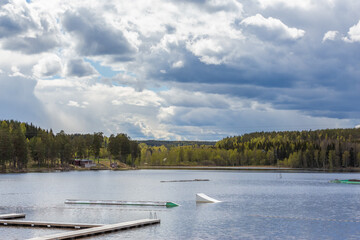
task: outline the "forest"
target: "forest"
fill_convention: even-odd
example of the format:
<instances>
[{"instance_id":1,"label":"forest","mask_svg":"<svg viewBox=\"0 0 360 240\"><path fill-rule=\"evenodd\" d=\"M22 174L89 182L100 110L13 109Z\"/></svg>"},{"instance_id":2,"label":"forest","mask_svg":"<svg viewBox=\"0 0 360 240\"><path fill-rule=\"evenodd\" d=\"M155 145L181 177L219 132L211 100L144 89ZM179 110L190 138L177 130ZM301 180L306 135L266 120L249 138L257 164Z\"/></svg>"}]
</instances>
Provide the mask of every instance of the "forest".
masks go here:
<instances>
[{"instance_id":1,"label":"forest","mask_svg":"<svg viewBox=\"0 0 360 240\"><path fill-rule=\"evenodd\" d=\"M216 143L215 146L208 145L174 146L168 148L164 146L148 146L140 143L141 153L140 162L137 162L138 165L195 165L218 166L280 166L296 168L329 169L335 169L360 167L360 129L330 129L310 131L259 132L224 138Z\"/></svg>"},{"instance_id":2,"label":"forest","mask_svg":"<svg viewBox=\"0 0 360 240\"><path fill-rule=\"evenodd\" d=\"M360 167L360 129L331 129L307 131L259 132L246 134L239 136L227 137L217 142L195 141L158 141L154 140L140 141L133 140L124 133L113 134L108 137L99 132L91 134L66 134L63 130L56 134L51 130L45 130L30 124L9 120L3 120L0 126L0 167L3 171L7 169L23 169L28 167L29 163L33 165L50 167L70 165L74 159L92 159L96 160L107 159L120 162L132 167L151 166L267 166L320 169L336 169Z\"/></svg>"},{"instance_id":3,"label":"forest","mask_svg":"<svg viewBox=\"0 0 360 240\"><path fill-rule=\"evenodd\" d=\"M126 134L122 133L108 137L104 136L101 132L90 134L66 134L63 130L56 134L51 130L44 130L31 124L10 120L2 120L0 127L0 167L3 172L6 168L17 169L23 169L28 167L29 161L40 167L45 167L67 166L71 164L74 159L87 159L91 158L99 161L100 158L108 158L122 162L132 166L134 165L135 159L139 157L140 151L138 143L130 139Z\"/></svg>"}]
</instances>

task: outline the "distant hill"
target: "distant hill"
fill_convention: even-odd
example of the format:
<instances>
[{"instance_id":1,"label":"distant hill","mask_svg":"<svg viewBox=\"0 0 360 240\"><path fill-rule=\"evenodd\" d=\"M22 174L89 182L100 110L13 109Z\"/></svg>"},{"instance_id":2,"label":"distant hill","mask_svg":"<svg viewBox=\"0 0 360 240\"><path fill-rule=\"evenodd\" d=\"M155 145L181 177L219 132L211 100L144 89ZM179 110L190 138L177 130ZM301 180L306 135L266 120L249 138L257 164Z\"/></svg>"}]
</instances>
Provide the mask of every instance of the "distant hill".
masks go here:
<instances>
[{"instance_id":1,"label":"distant hill","mask_svg":"<svg viewBox=\"0 0 360 240\"><path fill-rule=\"evenodd\" d=\"M185 146L200 145L213 146L217 143L214 141L172 141L154 140L141 140L136 142L140 143L144 143L149 146L161 146L163 145L168 148L168 147L179 146Z\"/></svg>"}]
</instances>

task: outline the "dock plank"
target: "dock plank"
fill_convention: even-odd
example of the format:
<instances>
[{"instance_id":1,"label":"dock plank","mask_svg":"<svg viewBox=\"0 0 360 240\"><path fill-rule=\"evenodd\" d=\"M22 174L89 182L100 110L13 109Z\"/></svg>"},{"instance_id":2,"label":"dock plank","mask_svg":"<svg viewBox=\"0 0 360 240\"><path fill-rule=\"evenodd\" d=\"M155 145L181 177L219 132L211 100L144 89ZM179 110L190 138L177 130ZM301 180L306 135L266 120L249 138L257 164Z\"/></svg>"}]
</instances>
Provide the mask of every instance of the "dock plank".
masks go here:
<instances>
[{"instance_id":1,"label":"dock plank","mask_svg":"<svg viewBox=\"0 0 360 240\"><path fill-rule=\"evenodd\" d=\"M21 218L25 218L26 215L23 213L10 213L8 214L2 214L0 215L0 219L12 219Z\"/></svg>"},{"instance_id":2,"label":"dock plank","mask_svg":"<svg viewBox=\"0 0 360 240\"><path fill-rule=\"evenodd\" d=\"M104 225L102 226L68 232L55 234L41 237L37 237L29 239L27 240L46 240L69 239L88 236L90 235L106 233L114 231L124 230L124 229L137 227L154 224L159 224L161 220L157 219L143 219L139 220L113 224Z\"/></svg>"},{"instance_id":3,"label":"dock plank","mask_svg":"<svg viewBox=\"0 0 360 240\"><path fill-rule=\"evenodd\" d=\"M15 225L22 226L41 227L45 227L64 228L78 228L76 229L83 228L89 228L103 226L103 224L97 224L77 223L71 223L53 222L33 221L29 221L9 220L0 220L0 225Z\"/></svg>"}]
</instances>

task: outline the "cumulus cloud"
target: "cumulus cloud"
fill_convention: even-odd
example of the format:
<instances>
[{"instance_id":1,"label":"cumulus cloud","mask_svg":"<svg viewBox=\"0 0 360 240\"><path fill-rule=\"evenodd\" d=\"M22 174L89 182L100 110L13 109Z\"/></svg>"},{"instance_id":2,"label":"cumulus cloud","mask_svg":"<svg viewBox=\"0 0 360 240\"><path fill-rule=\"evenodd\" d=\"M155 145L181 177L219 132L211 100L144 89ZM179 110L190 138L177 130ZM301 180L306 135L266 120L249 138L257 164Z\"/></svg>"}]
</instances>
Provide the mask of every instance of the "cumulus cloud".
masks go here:
<instances>
[{"instance_id":1,"label":"cumulus cloud","mask_svg":"<svg viewBox=\"0 0 360 240\"><path fill-rule=\"evenodd\" d=\"M264 37L265 39L292 40L296 40L301 38L305 35L305 31L301 29L293 28L286 26L281 20L274 18L270 17L265 19L260 13L255 15L244 19L241 23L242 25L255 28L255 32L259 37ZM257 32L256 30L261 30Z\"/></svg>"},{"instance_id":2,"label":"cumulus cloud","mask_svg":"<svg viewBox=\"0 0 360 240\"><path fill-rule=\"evenodd\" d=\"M73 132L102 131L107 134L119 132L131 133L131 137L136 138L142 138L146 136L153 138L167 138L172 134L166 129L162 129L157 120L157 115L159 107L162 101L154 92L148 91L137 92L132 87L110 86L103 84L98 84L88 85L86 82L73 80L39 80L35 90L36 96L45 103L46 112L51 116L50 122L56 126L60 126Z\"/></svg>"},{"instance_id":3,"label":"cumulus cloud","mask_svg":"<svg viewBox=\"0 0 360 240\"><path fill-rule=\"evenodd\" d=\"M229 96L225 99L219 94L185 91L181 89L172 89L158 93L147 90L139 92L130 87L110 86L99 84L88 85L83 81L59 80L39 80L34 93L45 105L46 112L51 116L50 123L58 126L55 130L64 129L73 132L103 131L106 135L115 131L128 133L135 139L153 138L164 139L200 139L215 140L233 133L235 128L237 132L255 131L259 127L265 130L289 130L297 129L301 126L309 128L339 126L350 123L346 120L338 120L329 118L309 117L293 110L276 110L269 105L265 105L258 102Z\"/></svg>"},{"instance_id":4,"label":"cumulus cloud","mask_svg":"<svg viewBox=\"0 0 360 240\"><path fill-rule=\"evenodd\" d=\"M313 128L351 127L359 124L360 114L359 97L360 85L358 79L360 74L358 53L360 49L358 42L359 17L356 9L360 8L360 1L322 0L291 1L279 0L238 1L234 0L188 1L106 1L34 0L29 3L22 0L9 0L0 2L0 63L2 112L3 116L23 117L27 114L36 120L36 114L30 112L31 107L23 100L15 103L18 114L3 106L10 105L14 98L11 94L21 94L39 109L45 109L40 119L47 119L45 127L74 132L102 131L107 134L118 132L126 132L133 138L190 139L215 140L225 136L260 130L289 130Z\"/></svg>"},{"instance_id":5,"label":"cumulus cloud","mask_svg":"<svg viewBox=\"0 0 360 240\"><path fill-rule=\"evenodd\" d=\"M184 66L184 62L180 60L181 61L174 62L172 65L173 68L182 68Z\"/></svg>"},{"instance_id":6,"label":"cumulus cloud","mask_svg":"<svg viewBox=\"0 0 360 240\"><path fill-rule=\"evenodd\" d=\"M81 103L79 103L76 101L69 100L67 104L67 106L71 107L82 108L86 108L86 107L88 104L88 102L84 101Z\"/></svg>"},{"instance_id":7,"label":"cumulus cloud","mask_svg":"<svg viewBox=\"0 0 360 240\"><path fill-rule=\"evenodd\" d=\"M167 104L172 106L185 107L191 107L198 108L202 107L215 108L225 108L229 107L228 100L230 100L218 94L205 93L198 91L188 91L174 88L167 91L161 92L160 91L159 96L163 98Z\"/></svg>"},{"instance_id":8,"label":"cumulus cloud","mask_svg":"<svg viewBox=\"0 0 360 240\"><path fill-rule=\"evenodd\" d=\"M3 48L14 51L19 51L28 54L34 54L48 51L60 45L60 42L58 33L58 29L56 26L54 18L45 13L39 13L24 1L11 1L4 5L0 10L0 38L3 43Z\"/></svg>"},{"instance_id":9,"label":"cumulus cloud","mask_svg":"<svg viewBox=\"0 0 360 240\"><path fill-rule=\"evenodd\" d=\"M360 20L358 23L350 28L346 37L343 38L344 41L349 42L360 42Z\"/></svg>"},{"instance_id":10,"label":"cumulus cloud","mask_svg":"<svg viewBox=\"0 0 360 240\"><path fill-rule=\"evenodd\" d=\"M262 8L274 7L279 6L283 6L291 8L298 8L307 9L311 8L314 4L314 2L310 0L293 0L289 1L285 0L258 0L259 3Z\"/></svg>"},{"instance_id":11,"label":"cumulus cloud","mask_svg":"<svg viewBox=\"0 0 360 240\"><path fill-rule=\"evenodd\" d=\"M33 68L33 75L38 78L47 77L51 77L57 75L61 75L62 73L62 64L61 60L58 56L54 54L50 54L40 59L40 60Z\"/></svg>"},{"instance_id":12,"label":"cumulus cloud","mask_svg":"<svg viewBox=\"0 0 360 240\"><path fill-rule=\"evenodd\" d=\"M201 61L207 64L212 64L216 65L220 64L224 62L224 58L227 54L229 51L229 46L225 46L229 44L227 44L222 40L224 39L216 39L204 38L193 41L187 43L187 48L196 56L200 57L200 61Z\"/></svg>"},{"instance_id":13,"label":"cumulus cloud","mask_svg":"<svg viewBox=\"0 0 360 240\"><path fill-rule=\"evenodd\" d=\"M329 31L325 33L323 38L322 41L323 42L328 41L326 40L334 41L338 36L339 32L337 31Z\"/></svg>"},{"instance_id":14,"label":"cumulus cloud","mask_svg":"<svg viewBox=\"0 0 360 240\"><path fill-rule=\"evenodd\" d=\"M66 75L72 77L83 77L92 76L97 74L97 72L93 66L88 62L86 62L82 59L72 59L68 61L66 65Z\"/></svg>"},{"instance_id":15,"label":"cumulus cloud","mask_svg":"<svg viewBox=\"0 0 360 240\"><path fill-rule=\"evenodd\" d=\"M34 54L38 53L45 52L52 49L58 45L58 41L55 35L45 33L44 35L37 35L34 37L13 38L5 41L4 42L3 47L6 49L16 51L20 51L27 54Z\"/></svg>"},{"instance_id":16,"label":"cumulus cloud","mask_svg":"<svg viewBox=\"0 0 360 240\"><path fill-rule=\"evenodd\" d=\"M13 36L22 33L26 32L30 29L36 27L36 24L31 16L30 10L25 2L16 1L18 2L2 2L2 6L0 10L0 38L4 38Z\"/></svg>"},{"instance_id":17,"label":"cumulus cloud","mask_svg":"<svg viewBox=\"0 0 360 240\"><path fill-rule=\"evenodd\" d=\"M119 59L128 60L132 59L132 54L136 51L127 40L122 31L110 25L103 19L95 16L97 15L83 8L82 8L77 11L67 11L63 18L63 25L68 32L76 35L77 51L81 54L85 56L114 55Z\"/></svg>"}]
</instances>

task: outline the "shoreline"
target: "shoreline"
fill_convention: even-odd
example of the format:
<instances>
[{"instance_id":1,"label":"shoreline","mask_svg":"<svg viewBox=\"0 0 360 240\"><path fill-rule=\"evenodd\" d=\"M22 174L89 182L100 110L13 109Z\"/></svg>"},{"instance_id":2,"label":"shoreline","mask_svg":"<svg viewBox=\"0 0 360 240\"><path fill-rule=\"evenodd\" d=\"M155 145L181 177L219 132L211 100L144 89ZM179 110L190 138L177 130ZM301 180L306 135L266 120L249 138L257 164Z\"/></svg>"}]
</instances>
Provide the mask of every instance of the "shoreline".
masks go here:
<instances>
[{"instance_id":1,"label":"shoreline","mask_svg":"<svg viewBox=\"0 0 360 240\"><path fill-rule=\"evenodd\" d=\"M13 170L15 169L9 169L5 171L0 171L0 174L12 174L31 173L54 173L61 172L80 171L105 171L103 170L112 171L121 171L132 170L136 170L136 168L99 168L95 167L91 168L61 168L58 167L54 168L33 168L23 169L19 169Z\"/></svg>"},{"instance_id":2,"label":"shoreline","mask_svg":"<svg viewBox=\"0 0 360 240\"><path fill-rule=\"evenodd\" d=\"M39 168L15 169L8 169L5 171L0 171L0 174L32 173L53 173L58 172L81 171L116 171L139 170L201 170L208 171L206 170L223 171L252 171L275 172L293 172L306 173L311 172L338 173L355 173L360 172L360 168L329 169L307 168L295 168L285 167L263 166L137 166L139 167L117 168L95 167L89 168L65 167L43 168Z\"/></svg>"},{"instance_id":3,"label":"shoreline","mask_svg":"<svg viewBox=\"0 0 360 240\"><path fill-rule=\"evenodd\" d=\"M335 169L330 169L308 168L295 168L285 167L263 166L209 166L140 166L136 169L143 170L216 170L239 171L262 171L285 172L322 172L333 173L340 172L338 173L345 172L360 172L360 168Z\"/></svg>"}]
</instances>

